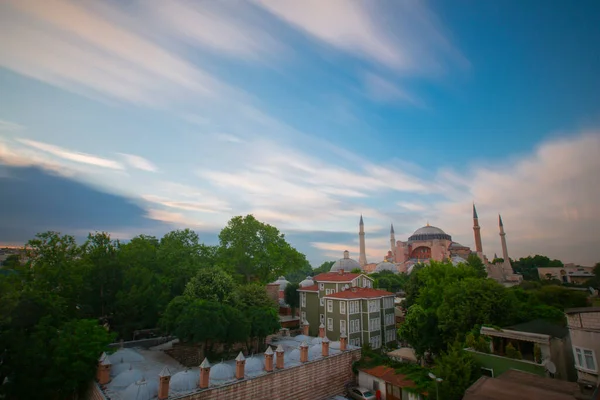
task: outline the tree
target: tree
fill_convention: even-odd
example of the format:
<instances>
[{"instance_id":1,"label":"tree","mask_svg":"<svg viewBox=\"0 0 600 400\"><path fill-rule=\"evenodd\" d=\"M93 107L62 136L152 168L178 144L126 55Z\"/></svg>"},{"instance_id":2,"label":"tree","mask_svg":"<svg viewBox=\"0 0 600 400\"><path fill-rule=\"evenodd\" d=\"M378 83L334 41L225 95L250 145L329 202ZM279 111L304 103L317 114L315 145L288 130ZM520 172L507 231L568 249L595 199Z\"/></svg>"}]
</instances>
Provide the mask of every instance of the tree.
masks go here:
<instances>
[{"instance_id":1,"label":"tree","mask_svg":"<svg viewBox=\"0 0 600 400\"><path fill-rule=\"evenodd\" d=\"M436 360L436 364L434 370L434 374L443 380L439 384L439 393L443 393L443 400L458 400L462 399L465 392L468 387L479 378L480 374L476 365L470 354L463 350L463 346L461 342L455 342ZM430 392L431 394L436 392L435 385Z\"/></svg>"},{"instance_id":2,"label":"tree","mask_svg":"<svg viewBox=\"0 0 600 400\"><path fill-rule=\"evenodd\" d=\"M487 276L487 271L485 266L482 260L475 254L470 254L467 259L467 260L466 264L471 267L477 271L477 276L484 278L488 277Z\"/></svg>"},{"instance_id":3,"label":"tree","mask_svg":"<svg viewBox=\"0 0 600 400\"><path fill-rule=\"evenodd\" d=\"M274 281L277 277L304 267L307 263L304 255L295 250L285 239L284 235L279 232L277 228L259 221L251 215L233 217L219 235L220 244L218 254L219 262L225 269L244 282L256 281L266 283Z\"/></svg>"},{"instance_id":4,"label":"tree","mask_svg":"<svg viewBox=\"0 0 600 400\"><path fill-rule=\"evenodd\" d=\"M335 262L336 261L325 261L318 267L313 270L313 273L315 276L321 273L323 273L330 272L331 268Z\"/></svg>"},{"instance_id":5,"label":"tree","mask_svg":"<svg viewBox=\"0 0 600 400\"><path fill-rule=\"evenodd\" d=\"M276 332L280 327L279 315L274 308L260 307L253 307L248 310L247 315L250 325L250 338L258 338L259 347L263 347L264 343L266 337ZM261 348L255 350L260 351L263 349Z\"/></svg>"},{"instance_id":6,"label":"tree","mask_svg":"<svg viewBox=\"0 0 600 400\"><path fill-rule=\"evenodd\" d=\"M7 269L10 269L15 268L21 266L21 262L20 257L18 254L11 254L7 256L7 258L2 262L2 266Z\"/></svg>"},{"instance_id":7,"label":"tree","mask_svg":"<svg viewBox=\"0 0 600 400\"><path fill-rule=\"evenodd\" d=\"M219 302L230 302L234 301L234 293L236 285L232 277L227 273L219 268L211 268L209 269L200 269L197 273L187 284L185 288L184 295L188 297Z\"/></svg>"},{"instance_id":8,"label":"tree","mask_svg":"<svg viewBox=\"0 0 600 400\"><path fill-rule=\"evenodd\" d=\"M238 286L234 294L235 298L235 304L240 308L244 310L252 308L274 308L278 305L268 295L264 286L259 284L250 284Z\"/></svg>"},{"instance_id":9,"label":"tree","mask_svg":"<svg viewBox=\"0 0 600 400\"><path fill-rule=\"evenodd\" d=\"M301 267L294 271L287 273L285 277L290 282L299 282L303 280L308 276L312 276L313 272L313 268L312 267L308 261L306 261Z\"/></svg>"},{"instance_id":10,"label":"tree","mask_svg":"<svg viewBox=\"0 0 600 400\"><path fill-rule=\"evenodd\" d=\"M405 318L405 322L401 326L398 332L399 337L407 341L414 349L417 356L421 359L428 351L440 349L442 345L441 337L438 332L437 325L437 321L435 317L431 312L427 312L422 306L415 304L409 308Z\"/></svg>"},{"instance_id":11,"label":"tree","mask_svg":"<svg viewBox=\"0 0 600 400\"><path fill-rule=\"evenodd\" d=\"M296 315L295 313L296 309L300 306L300 295L298 291L299 287L299 283L290 283L285 287L284 294L284 299L287 304L291 307L292 315Z\"/></svg>"}]
</instances>

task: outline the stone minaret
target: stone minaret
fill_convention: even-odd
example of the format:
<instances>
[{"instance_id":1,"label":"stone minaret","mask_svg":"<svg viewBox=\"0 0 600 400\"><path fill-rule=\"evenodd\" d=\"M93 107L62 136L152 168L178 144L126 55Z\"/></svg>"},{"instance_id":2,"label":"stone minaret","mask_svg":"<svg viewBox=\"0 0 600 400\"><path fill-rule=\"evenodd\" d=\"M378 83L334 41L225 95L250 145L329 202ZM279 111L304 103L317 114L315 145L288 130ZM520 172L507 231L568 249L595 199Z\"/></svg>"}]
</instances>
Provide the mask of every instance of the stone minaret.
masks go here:
<instances>
[{"instance_id":1,"label":"stone minaret","mask_svg":"<svg viewBox=\"0 0 600 400\"><path fill-rule=\"evenodd\" d=\"M474 203L473 204L473 228L474 232L475 242L476 251L479 256L479 257L483 259L482 242L481 238L480 227L478 223L478 216Z\"/></svg>"},{"instance_id":2,"label":"stone minaret","mask_svg":"<svg viewBox=\"0 0 600 400\"><path fill-rule=\"evenodd\" d=\"M393 226L393 224L391 224L390 235L390 239L391 251L393 258L394 263L396 260L395 253L396 255L396 245L395 234Z\"/></svg>"},{"instance_id":3,"label":"stone minaret","mask_svg":"<svg viewBox=\"0 0 600 400\"><path fill-rule=\"evenodd\" d=\"M359 263L361 267L363 267L367 264L366 253L365 242L365 238L364 225L362 216L361 214L359 225L359 244L360 248Z\"/></svg>"},{"instance_id":4,"label":"stone minaret","mask_svg":"<svg viewBox=\"0 0 600 400\"><path fill-rule=\"evenodd\" d=\"M499 229L500 233L499 234L501 238L501 241L503 256L505 263L510 263L510 260L508 254L506 240L505 236L506 236L505 232L504 231L502 219L500 213L499 215Z\"/></svg>"}]
</instances>

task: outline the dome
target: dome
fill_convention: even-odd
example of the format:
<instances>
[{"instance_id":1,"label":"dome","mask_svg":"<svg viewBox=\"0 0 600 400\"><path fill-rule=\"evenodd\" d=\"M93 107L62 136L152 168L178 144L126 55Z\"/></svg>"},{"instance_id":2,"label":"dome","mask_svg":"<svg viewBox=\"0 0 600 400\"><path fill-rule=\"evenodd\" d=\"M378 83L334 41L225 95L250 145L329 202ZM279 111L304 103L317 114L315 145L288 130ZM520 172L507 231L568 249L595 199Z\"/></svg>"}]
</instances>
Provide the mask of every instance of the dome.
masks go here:
<instances>
[{"instance_id":1,"label":"dome","mask_svg":"<svg viewBox=\"0 0 600 400\"><path fill-rule=\"evenodd\" d=\"M284 360L287 359L291 361L299 361L300 359L300 350L298 349L293 349L289 354L288 356L284 358Z\"/></svg>"},{"instance_id":2,"label":"dome","mask_svg":"<svg viewBox=\"0 0 600 400\"><path fill-rule=\"evenodd\" d=\"M312 277L309 276L304 280L299 283L300 288L301 287L307 287L312 286L315 284Z\"/></svg>"},{"instance_id":3,"label":"dome","mask_svg":"<svg viewBox=\"0 0 600 400\"><path fill-rule=\"evenodd\" d=\"M216 365L211 368L209 377L211 382L222 383L230 380L234 378L234 372L231 366L230 366L222 362Z\"/></svg>"},{"instance_id":4,"label":"dome","mask_svg":"<svg viewBox=\"0 0 600 400\"><path fill-rule=\"evenodd\" d=\"M252 356L246 360L245 367L245 374L248 375L257 375L263 372L264 368L264 364L262 360L260 358Z\"/></svg>"},{"instance_id":5,"label":"dome","mask_svg":"<svg viewBox=\"0 0 600 400\"><path fill-rule=\"evenodd\" d=\"M312 339L310 343L313 345L320 344L322 343L322 338L320 337L316 337Z\"/></svg>"},{"instance_id":6,"label":"dome","mask_svg":"<svg viewBox=\"0 0 600 400\"><path fill-rule=\"evenodd\" d=\"M296 341L302 342L303 341L307 341L307 343L310 339L311 341L311 337L301 334L302 335L298 335L293 338Z\"/></svg>"},{"instance_id":7,"label":"dome","mask_svg":"<svg viewBox=\"0 0 600 400\"><path fill-rule=\"evenodd\" d=\"M142 362L144 361L144 357L135 351L131 349L123 348L108 356L109 360L110 360L111 364L126 363L131 363Z\"/></svg>"},{"instance_id":8,"label":"dome","mask_svg":"<svg viewBox=\"0 0 600 400\"><path fill-rule=\"evenodd\" d=\"M455 266L462 263L463 264L467 263L467 261L463 258L459 256L455 255L456 256L452 256L451 259L452 264Z\"/></svg>"},{"instance_id":9,"label":"dome","mask_svg":"<svg viewBox=\"0 0 600 400\"><path fill-rule=\"evenodd\" d=\"M123 372L118 375L110 382L109 386L113 389L120 389L125 388L134 383L143 379L143 373L136 369L130 369Z\"/></svg>"},{"instance_id":10,"label":"dome","mask_svg":"<svg viewBox=\"0 0 600 400\"><path fill-rule=\"evenodd\" d=\"M336 261L331 267L330 272L337 272L342 269L349 272L356 268L361 269L360 264L356 260L349 258L349 253L346 249L343 254L343 258Z\"/></svg>"},{"instance_id":11,"label":"dome","mask_svg":"<svg viewBox=\"0 0 600 400\"><path fill-rule=\"evenodd\" d=\"M134 383L133 383L126 388L120 396L121 399L126 400L150 400L158 395L158 382L154 381L149 382L143 379Z\"/></svg>"},{"instance_id":12,"label":"dome","mask_svg":"<svg viewBox=\"0 0 600 400\"><path fill-rule=\"evenodd\" d=\"M312 346L311 346L309 350L309 359L313 360L318 358L322 357L322 345L320 344L316 344Z\"/></svg>"},{"instance_id":13,"label":"dome","mask_svg":"<svg viewBox=\"0 0 600 400\"><path fill-rule=\"evenodd\" d=\"M286 280L284 276L280 276L274 283L279 285L279 289L280 291L284 291L286 286L290 283Z\"/></svg>"},{"instance_id":14,"label":"dome","mask_svg":"<svg viewBox=\"0 0 600 400\"><path fill-rule=\"evenodd\" d=\"M118 364L113 364L110 371L110 376L113 377L118 375L132 368L132 365L128 363L116 363Z\"/></svg>"},{"instance_id":15,"label":"dome","mask_svg":"<svg viewBox=\"0 0 600 400\"><path fill-rule=\"evenodd\" d=\"M376 265L375 269L374 270L375 273L385 271L390 271L396 273L398 272L396 265L387 261L383 261Z\"/></svg>"},{"instance_id":16,"label":"dome","mask_svg":"<svg viewBox=\"0 0 600 400\"><path fill-rule=\"evenodd\" d=\"M427 225L418 229L414 232L412 236L410 236L408 240L411 241L434 240L438 239L443 240L447 240L452 241L451 236L445 233L442 229L432 226Z\"/></svg>"},{"instance_id":17,"label":"dome","mask_svg":"<svg viewBox=\"0 0 600 400\"><path fill-rule=\"evenodd\" d=\"M177 373L172 376L170 382L170 391L181 392L191 391L195 389L199 380L199 376L200 374L199 370L185 370Z\"/></svg>"}]
</instances>

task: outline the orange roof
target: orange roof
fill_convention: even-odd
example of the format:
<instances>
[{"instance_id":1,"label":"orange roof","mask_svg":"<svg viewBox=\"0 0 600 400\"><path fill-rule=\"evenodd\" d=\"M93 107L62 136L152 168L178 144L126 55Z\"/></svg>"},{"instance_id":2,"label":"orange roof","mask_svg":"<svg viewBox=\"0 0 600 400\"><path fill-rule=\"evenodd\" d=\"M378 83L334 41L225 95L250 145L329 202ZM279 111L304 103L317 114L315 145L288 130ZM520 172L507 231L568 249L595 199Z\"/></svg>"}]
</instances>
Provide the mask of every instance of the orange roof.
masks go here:
<instances>
[{"instance_id":1,"label":"orange roof","mask_svg":"<svg viewBox=\"0 0 600 400\"><path fill-rule=\"evenodd\" d=\"M379 378L390 384L403 388L408 387L412 388L416 387L415 383L403 374L397 374L393 368L381 365L368 369L363 369L362 371L368 374Z\"/></svg>"},{"instance_id":2,"label":"orange roof","mask_svg":"<svg viewBox=\"0 0 600 400\"><path fill-rule=\"evenodd\" d=\"M368 288L359 288L355 287L344 291L338 292L329 295L323 296L326 298L348 299L369 298L375 298L385 296L394 296L394 294L390 292L383 290Z\"/></svg>"},{"instance_id":3,"label":"orange roof","mask_svg":"<svg viewBox=\"0 0 600 400\"><path fill-rule=\"evenodd\" d=\"M323 282L349 282L360 276L360 274L345 272L342 274L338 272L330 272L328 273L322 273L314 277L313 276L313 280L318 282L322 281Z\"/></svg>"},{"instance_id":4,"label":"orange roof","mask_svg":"<svg viewBox=\"0 0 600 400\"><path fill-rule=\"evenodd\" d=\"M318 285L310 285L312 286L302 287L297 289L297 291L318 291Z\"/></svg>"}]
</instances>

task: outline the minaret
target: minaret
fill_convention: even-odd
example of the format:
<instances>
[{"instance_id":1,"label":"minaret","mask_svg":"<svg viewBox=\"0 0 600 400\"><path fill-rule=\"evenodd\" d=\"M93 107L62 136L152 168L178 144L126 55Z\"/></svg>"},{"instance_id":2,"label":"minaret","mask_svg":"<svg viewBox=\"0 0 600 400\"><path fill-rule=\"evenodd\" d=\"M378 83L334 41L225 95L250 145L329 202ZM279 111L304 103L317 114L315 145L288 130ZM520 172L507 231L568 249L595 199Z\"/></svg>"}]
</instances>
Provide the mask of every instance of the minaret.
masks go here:
<instances>
[{"instance_id":1,"label":"minaret","mask_svg":"<svg viewBox=\"0 0 600 400\"><path fill-rule=\"evenodd\" d=\"M474 203L473 204L473 228L474 232L475 242L476 251L479 256L479 257L483 259L482 244L480 229L480 227L478 223L478 217L476 209Z\"/></svg>"},{"instance_id":2,"label":"minaret","mask_svg":"<svg viewBox=\"0 0 600 400\"><path fill-rule=\"evenodd\" d=\"M361 214L359 225L359 244L360 248L359 263L361 267L364 267L367 263L366 255L365 242L365 236L363 218Z\"/></svg>"},{"instance_id":3,"label":"minaret","mask_svg":"<svg viewBox=\"0 0 600 400\"><path fill-rule=\"evenodd\" d=\"M396 252L396 245L395 234L393 226L393 224L391 224L390 235L390 240L391 250L394 261L395 262L396 260L396 256L395 258Z\"/></svg>"},{"instance_id":4,"label":"minaret","mask_svg":"<svg viewBox=\"0 0 600 400\"><path fill-rule=\"evenodd\" d=\"M505 235L506 235L504 231L502 219L500 213L499 215L499 229L500 233L499 234L501 238L501 242L504 261L510 265L510 260L508 254L506 240Z\"/></svg>"}]
</instances>

